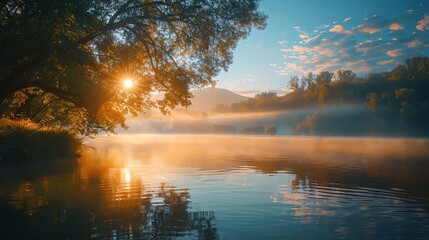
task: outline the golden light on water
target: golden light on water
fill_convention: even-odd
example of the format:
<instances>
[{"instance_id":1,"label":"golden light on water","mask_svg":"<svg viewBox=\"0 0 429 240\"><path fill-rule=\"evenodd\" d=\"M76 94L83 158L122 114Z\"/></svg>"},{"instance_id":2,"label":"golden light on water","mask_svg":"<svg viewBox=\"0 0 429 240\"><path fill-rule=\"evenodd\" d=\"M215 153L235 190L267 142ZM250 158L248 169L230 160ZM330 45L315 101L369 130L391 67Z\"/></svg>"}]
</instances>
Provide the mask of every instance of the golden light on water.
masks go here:
<instances>
[{"instance_id":1,"label":"golden light on water","mask_svg":"<svg viewBox=\"0 0 429 240\"><path fill-rule=\"evenodd\" d=\"M124 168L123 171L124 175L124 179L126 183L130 183L131 181L131 174L129 169L128 168Z\"/></svg>"},{"instance_id":2,"label":"golden light on water","mask_svg":"<svg viewBox=\"0 0 429 240\"><path fill-rule=\"evenodd\" d=\"M123 84L125 89L129 89L133 87L134 83L132 79L125 79L123 82Z\"/></svg>"}]
</instances>

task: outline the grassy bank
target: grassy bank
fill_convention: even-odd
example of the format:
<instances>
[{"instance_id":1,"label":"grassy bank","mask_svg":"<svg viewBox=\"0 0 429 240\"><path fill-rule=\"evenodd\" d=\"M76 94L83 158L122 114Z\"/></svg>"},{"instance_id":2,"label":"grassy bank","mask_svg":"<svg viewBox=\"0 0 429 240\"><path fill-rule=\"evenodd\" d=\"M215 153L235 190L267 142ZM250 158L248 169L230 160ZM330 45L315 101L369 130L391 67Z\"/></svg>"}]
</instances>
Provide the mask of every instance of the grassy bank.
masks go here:
<instances>
[{"instance_id":1,"label":"grassy bank","mask_svg":"<svg viewBox=\"0 0 429 240\"><path fill-rule=\"evenodd\" d=\"M41 161L49 160L74 156L77 156L81 143L79 139L65 131L44 127L30 121L24 120L13 120L2 118L0 121L0 163L11 162L18 162Z\"/></svg>"}]
</instances>

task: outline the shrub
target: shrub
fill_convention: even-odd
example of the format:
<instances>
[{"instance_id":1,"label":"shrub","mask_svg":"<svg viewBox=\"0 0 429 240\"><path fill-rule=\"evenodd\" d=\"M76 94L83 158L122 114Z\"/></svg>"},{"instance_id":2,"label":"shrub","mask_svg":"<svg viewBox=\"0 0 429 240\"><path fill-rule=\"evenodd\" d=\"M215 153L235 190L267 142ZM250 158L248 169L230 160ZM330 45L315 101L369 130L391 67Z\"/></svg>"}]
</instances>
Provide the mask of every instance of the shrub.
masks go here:
<instances>
[{"instance_id":1,"label":"shrub","mask_svg":"<svg viewBox=\"0 0 429 240\"><path fill-rule=\"evenodd\" d=\"M2 118L0 121L0 162L15 162L40 161L66 157L77 156L81 143L79 139L66 131L52 128L43 127L35 123L28 120L13 120Z\"/></svg>"}]
</instances>

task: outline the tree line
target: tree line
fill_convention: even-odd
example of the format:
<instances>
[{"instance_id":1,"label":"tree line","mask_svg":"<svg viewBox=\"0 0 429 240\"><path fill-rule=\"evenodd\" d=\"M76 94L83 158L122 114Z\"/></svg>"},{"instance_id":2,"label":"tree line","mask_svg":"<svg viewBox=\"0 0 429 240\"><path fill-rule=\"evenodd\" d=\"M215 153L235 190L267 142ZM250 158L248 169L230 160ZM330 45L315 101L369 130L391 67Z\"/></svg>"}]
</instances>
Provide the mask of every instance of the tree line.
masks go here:
<instances>
[{"instance_id":1,"label":"tree line","mask_svg":"<svg viewBox=\"0 0 429 240\"><path fill-rule=\"evenodd\" d=\"M358 77L353 71L341 69L336 72L323 71L317 74L310 72L302 77L292 76L288 82L288 86L292 91L282 97L273 92L266 92L258 94L253 98L228 106L219 105L212 111L219 112L246 112L309 109L299 120L294 122L293 131L298 134L351 134L355 135L368 134L401 135L429 135L429 57L415 57L407 60L390 71L378 73L370 73L364 77Z\"/></svg>"}]
</instances>

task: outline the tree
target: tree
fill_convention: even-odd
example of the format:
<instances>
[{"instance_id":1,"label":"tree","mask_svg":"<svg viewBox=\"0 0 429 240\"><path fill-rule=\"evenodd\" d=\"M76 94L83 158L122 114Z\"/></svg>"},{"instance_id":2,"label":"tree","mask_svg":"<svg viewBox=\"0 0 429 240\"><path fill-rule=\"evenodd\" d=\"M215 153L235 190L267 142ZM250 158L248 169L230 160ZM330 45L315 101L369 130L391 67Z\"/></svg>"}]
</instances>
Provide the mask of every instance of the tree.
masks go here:
<instances>
[{"instance_id":1,"label":"tree","mask_svg":"<svg viewBox=\"0 0 429 240\"><path fill-rule=\"evenodd\" d=\"M378 111L378 104L379 99L377 94L373 92L371 93L369 93L366 97L366 101L365 103L371 111L375 112Z\"/></svg>"},{"instance_id":2,"label":"tree","mask_svg":"<svg viewBox=\"0 0 429 240\"><path fill-rule=\"evenodd\" d=\"M317 84L330 84L334 75L335 74L328 71L322 71L316 76L316 80L315 80Z\"/></svg>"},{"instance_id":3,"label":"tree","mask_svg":"<svg viewBox=\"0 0 429 240\"><path fill-rule=\"evenodd\" d=\"M279 99L276 93L272 92L263 92L255 95L254 100L255 98L255 109L261 110L265 110L274 109L279 106L278 105Z\"/></svg>"},{"instance_id":4,"label":"tree","mask_svg":"<svg viewBox=\"0 0 429 240\"><path fill-rule=\"evenodd\" d=\"M266 16L258 10L258 0L237 1L233 0L98 0L60 0L56 1L16 0L7 0L0 3L0 105L0 115L11 116L23 104L28 106L32 100L40 101L41 96L53 99L59 112L63 112L70 123L64 124L68 127L73 126L72 115L79 115L81 133L96 132L100 130L111 130L118 124L123 124L127 114L135 115L147 108L156 107L161 109L164 113L178 105L186 106L190 104L190 88L206 86L213 83L213 79L222 69L226 71L232 60L232 50L236 47L238 40L245 38L253 27L264 29ZM27 89L33 89L44 93L30 100L20 98ZM154 102L150 100L150 94L155 91L166 93L164 99ZM125 78L133 79L135 87L124 90L121 80ZM9 105L17 102L22 102L17 108Z\"/></svg>"},{"instance_id":5,"label":"tree","mask_svg":"<svg viewBox=\"0 0 429 240\"><path fill-rule=\"evenodd\" d=\"M297 92L303 89L301 87L300 84L299 77L297 76L291 76L289 81L288 83L288 87L292 90Z\"/></svg>"},{"instance_id":6,"label":"tree","mask_svg":"<svg viewBox=\"0 0 429 240\"><path fill-rule=\"evenodd\" d=\"M337 76L338 80L343 81L353 81L356 77L356 73L350 70L339 69L337 72Z\"/></svg>"},{"instance_id":7,"label":"tree","mask_svg":"<svg viewBox=\"0 0 429 240\"><path fill-rule=\"evenodd\" d=\"M301 81L301 85L302 85L304 89L314 89L315 85L315 75L311 72L310 72L306 75L308 76L302 76Z\"/></svg>"},{"instance_id":8,"label":"tree","mask_svg":"<svg viewBox=\"0 0 429 240\"><path fill-rule=\"evenodd\" d=\"M301 80L302 84L306 90L303 95L306 100L311 102L312 101L316 100L317 96L316 93L316 88L315 75L311 72L310 72L306 75L308 76L302 76Z\"/></svg>"}]
</instances>

